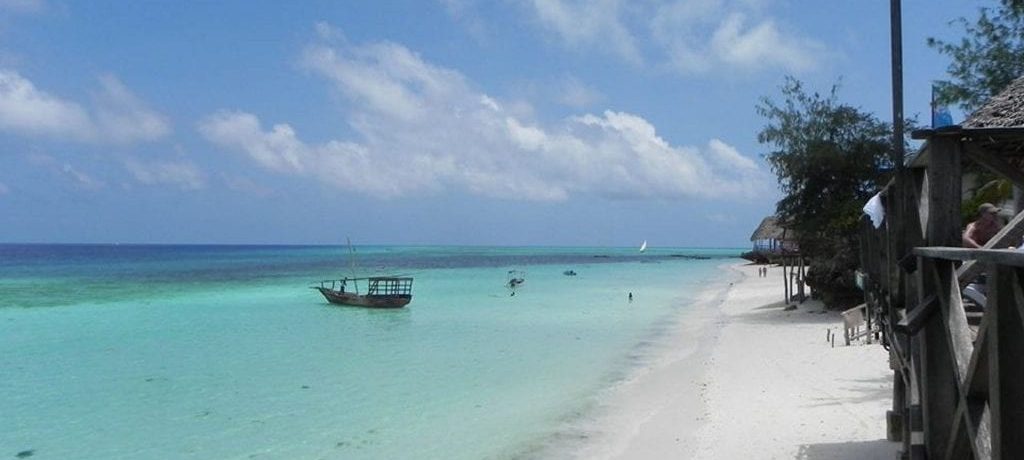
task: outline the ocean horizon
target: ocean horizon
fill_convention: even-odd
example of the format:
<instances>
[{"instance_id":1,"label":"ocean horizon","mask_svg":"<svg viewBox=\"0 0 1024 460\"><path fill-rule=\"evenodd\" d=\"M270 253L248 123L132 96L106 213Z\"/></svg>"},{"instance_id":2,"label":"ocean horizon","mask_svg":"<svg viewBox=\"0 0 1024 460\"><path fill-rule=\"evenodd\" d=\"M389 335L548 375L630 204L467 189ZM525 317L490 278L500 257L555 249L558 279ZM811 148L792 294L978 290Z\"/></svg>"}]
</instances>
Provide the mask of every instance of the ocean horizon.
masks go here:
<instances>
[{"instance_id":1,"label":"ocean horizon","mask_svg":"<svg viewBox=\"0 0 1024 460\"><path fill-rule=\"evenodd\" d=\"M0 443L6 456L25 452L51 458L523 458L562 441L605 393L642 364L642 350L666 334L666 325L688 309L699 290L721 280L720 265L736 262L743 249L669 248L540 247L355 245L355 266L359 275L400 274L415 277L412 302L406 309L381 311L329 305L311 286L322 280L352 275L346 245L0 244L0 361L6 377L0 381ZM505 285L507 270L525 271L526 282L512 295Z\"/></svg>"}]
</instances>

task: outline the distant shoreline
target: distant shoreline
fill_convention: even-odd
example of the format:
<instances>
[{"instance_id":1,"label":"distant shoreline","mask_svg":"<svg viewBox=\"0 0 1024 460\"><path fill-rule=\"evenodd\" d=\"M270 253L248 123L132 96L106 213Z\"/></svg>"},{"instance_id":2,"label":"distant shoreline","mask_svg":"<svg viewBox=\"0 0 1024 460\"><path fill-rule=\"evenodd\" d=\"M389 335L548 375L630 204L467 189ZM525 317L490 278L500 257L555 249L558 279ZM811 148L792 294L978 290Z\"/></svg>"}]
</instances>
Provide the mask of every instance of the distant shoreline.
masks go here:
<instances>
[{"instance_id":1,"label":"distant shoreline","mask_svg":"<svg viewBox=\"0 0 1024 460\"><path fill-rule=\"evenodd\" d=\"M313 248L319 247L328 248L343 247L347 246L344 242L332 243L213 243L206 242L200 243L178 243L156 242L141 243L137 242L0 242L0 246L87 246L106 247L110 246L147 247L237 247L250 248L254 247L285 248L293 247L298 248L308 247ZM404 244L382 243L359 243L353 242L353 247L371 247L375 248L386 247L415 248L456 248L489 249L503 248L512 249L560 249L583 250L589 249L600 250L635 250L634 246L602 246L580 245L501 245L479 244L428 244L416 243ZM652 254L663 255L667 251L692 250L713 250L736 251L738 255L750 249L745 246L736 247L720 246L664 246L648 248Z\"/></svg>"}]
</instances>

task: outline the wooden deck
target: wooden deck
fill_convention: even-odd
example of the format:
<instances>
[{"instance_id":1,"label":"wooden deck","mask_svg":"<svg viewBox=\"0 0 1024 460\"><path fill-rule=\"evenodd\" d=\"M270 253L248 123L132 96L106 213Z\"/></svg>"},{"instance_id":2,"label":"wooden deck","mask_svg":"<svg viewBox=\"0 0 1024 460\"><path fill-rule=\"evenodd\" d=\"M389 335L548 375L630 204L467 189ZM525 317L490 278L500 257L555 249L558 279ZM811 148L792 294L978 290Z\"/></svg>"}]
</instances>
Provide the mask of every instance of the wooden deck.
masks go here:
<instances>
[{"instance_id":1,"label":"wooden deck","mask_svg":"<svg viewBox=\"0 0 1024 460\"><path fill-rule=\"evenodd\" d=\"M964 164L971 162L1009 179L1016 186L1024 189L1024 175L1019 166L1024 154L1024 128L970 129L956 127L916 132L914 136L928 141L920 152L904 165L898 165L894 179L882 193L886 214L885 224L877 230L866 219L862 230L861 259L868 316L879 322L893 371L893 409L888 415L890 440L903 441L903 457L913 459L1024 459L1024 253L994 247L1020 246L1024 227L1024 213L1018 215L983 249L961 249L961 184ZM961 289L983 271L987 276L987 300L984 308L964 305Z\"/></svg>"}]
</instances>

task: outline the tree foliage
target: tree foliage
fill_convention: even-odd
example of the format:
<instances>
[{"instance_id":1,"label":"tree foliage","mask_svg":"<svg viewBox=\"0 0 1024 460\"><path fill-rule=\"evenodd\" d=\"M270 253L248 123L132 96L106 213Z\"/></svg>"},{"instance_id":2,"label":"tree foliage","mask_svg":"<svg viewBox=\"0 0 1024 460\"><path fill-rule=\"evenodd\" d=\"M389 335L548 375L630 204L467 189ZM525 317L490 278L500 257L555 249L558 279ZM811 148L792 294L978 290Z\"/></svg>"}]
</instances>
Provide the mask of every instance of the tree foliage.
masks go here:
<instances>
[{"instance_id":1,"label":"tree foliage","mask_svg":"<svg viewBox=\"0 0 1024 460\"><path fill-rule=\"evenodd\" d=\"M838 102L838 86L833 86L827 95L806 92L802 83L788 76L781 88L782 99L779 103L765 96L757 106L757 112L768 121L758 135L758 141L772 149L765 157L774 172L785 195L777 204L777 213L787 227L796 231L802 252L810 259L809 283L816 292L825 296L828 303L841 307L845 298L858 295L853 283L853 272L858 264L858 228L863 206L888 180L891 167L890 157L892 150L890 125L855 107Z\"/></svg>"},{"instance_id":2,"label":"tree foliage","mask_svg":"<svg viewBox=\"0 0 1024 460\"><path fill-rule=\"evenodd\" d=\"M932 37L928 39L928 45L951 57L952 61L948 69L952 81L937 81L936 86L938 102L955 103L968 112L978 108L983 102L1003 89L1016 78L1024 74L1024 0L1002 0L997 8L981 8L979 18L973 24L963 17L951 22L964 28L965 36L958 42L950 42Z\"/></svg>"}]
</instances>

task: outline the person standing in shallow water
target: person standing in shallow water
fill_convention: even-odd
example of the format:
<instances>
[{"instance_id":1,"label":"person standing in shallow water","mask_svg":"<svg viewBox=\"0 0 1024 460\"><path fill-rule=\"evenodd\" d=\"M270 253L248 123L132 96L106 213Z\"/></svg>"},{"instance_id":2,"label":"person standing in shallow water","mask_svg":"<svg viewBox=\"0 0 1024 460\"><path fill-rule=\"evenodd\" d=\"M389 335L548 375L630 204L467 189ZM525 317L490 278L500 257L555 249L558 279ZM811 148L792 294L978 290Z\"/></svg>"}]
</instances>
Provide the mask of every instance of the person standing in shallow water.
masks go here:
<instances>
[{"instance_id":1,"label":"person standing in shallow water","mask_svg":"<svg viewBox=\"0 0 1024 460\"><path fill-rule=\"evenodd\" d=\"M632 292L629 292L628 297L628 301L631 303L633 300L633 296Z\"/></svg>"},{"instance_id":2,"label":"person standing in shallow water","mask_svg":"<svg viewBox=\"0 0 1024 460\"><path fill-rule=\"evenodd\" d=\"M978 209L978 216L976 220L967 225L962 237L962 243L965 248L981 248L993 237L1001 230L1003 226L998 215L1001 209L989 203L982 203Z\"/></svg>"}]
</instances>

